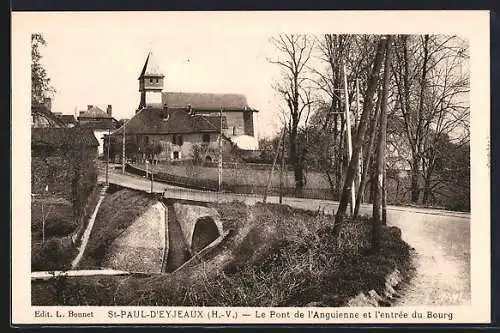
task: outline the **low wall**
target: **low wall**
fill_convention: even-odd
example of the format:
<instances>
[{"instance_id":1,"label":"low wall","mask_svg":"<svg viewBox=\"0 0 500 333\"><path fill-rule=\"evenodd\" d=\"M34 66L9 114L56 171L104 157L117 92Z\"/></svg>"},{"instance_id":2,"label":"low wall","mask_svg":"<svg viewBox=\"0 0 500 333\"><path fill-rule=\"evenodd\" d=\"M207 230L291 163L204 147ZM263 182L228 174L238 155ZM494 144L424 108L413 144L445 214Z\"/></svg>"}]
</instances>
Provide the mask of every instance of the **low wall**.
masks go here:
<instances>
[{"instance_id":1,"label":"low wall","mask_svg":"<svg viewBox=\"0 0 500 333\"><path fill-rule=\"evenodd\" d=\"M134 221L135 222L129 227L117 238L111 243L104 261L104 266L119 270L134 272L161 273L164 258L164 254L168 251L168 243L166 240L168 236L165 223L165 208L159 201Z\"/></svg>"}]
</instances>

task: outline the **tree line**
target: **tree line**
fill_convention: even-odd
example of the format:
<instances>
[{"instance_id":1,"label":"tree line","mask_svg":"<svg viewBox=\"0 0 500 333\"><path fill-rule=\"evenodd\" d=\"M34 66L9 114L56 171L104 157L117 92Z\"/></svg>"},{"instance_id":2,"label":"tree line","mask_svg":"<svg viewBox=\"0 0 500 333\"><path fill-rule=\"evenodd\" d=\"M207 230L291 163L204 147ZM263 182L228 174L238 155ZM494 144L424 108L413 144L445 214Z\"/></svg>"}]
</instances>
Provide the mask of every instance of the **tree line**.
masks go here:
<instances>
[{"instance_id":1,"label":"tree line","mask_svg":"<svg viewBox=\"0 0 500 333\"><path fill-rule=\"evenodd\" d=\"M276 54L268 60L281 70L274 87L283 99L283 127L286 131L288 161L293 166L296 192L302 192L306 180L305 169L310 168L323 172L328 180L332 191L340 196L340 206L336 219L341 222L351 199L350 191L355 188L356 202L352 203L354 216L359 214L359 207L369 183L370 202L374 203L374 219L383 221L383 207L387 200L387 186L389 179L401 189L399 172L406 172L408 181L401 190L410 203L428 205L434 204L444 197L452 209L469 210L469 169L469 49L466 41L457 36L437 35L343 35L327 34L322 36L304 35L280 35L271 39ZM352 153L348 155L347 116L351 119ZM278 135L270 141L279 141Z\"/></svg>"}]
</instances>

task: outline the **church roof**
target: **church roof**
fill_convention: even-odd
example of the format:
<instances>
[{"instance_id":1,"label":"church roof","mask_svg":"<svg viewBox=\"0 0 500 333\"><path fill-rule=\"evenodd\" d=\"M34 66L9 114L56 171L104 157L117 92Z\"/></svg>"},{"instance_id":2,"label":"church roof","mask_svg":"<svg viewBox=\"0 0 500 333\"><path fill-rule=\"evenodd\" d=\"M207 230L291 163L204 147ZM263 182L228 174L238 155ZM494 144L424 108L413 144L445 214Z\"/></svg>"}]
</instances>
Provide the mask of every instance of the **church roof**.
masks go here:
<instances>
[{"instance_id":1,"label":"church roof","mask_svg":"<svg viewBox=\"0 0 500 333\"><path fill-rule=\"evenodd\" d=\"M167 106L169 108L187 108L190 104L193 109L204 110L220 110L222 108L226 110L248 110L257 111L250 108L247 102L245 95L241 94L225 93L200 93L178 92L162 92L162 104Z\"/></svg>"},{"instance_id":2,"label":"church roof","mask_svg":"<svg viewBox=\"0 0 500 333\"><path fill-rule=\"evenodd\" d=\"M146 60L142 70L140 74L139 79L145 76L159 76L164 77L163 73L159 67L155 57L152 52L149 52L149 53Z\"/></svg>"},{"instance_id":3,"label":"church roof","mask_svg":"<svg viewBox=\"0 0 500 333\"><path fill-rule=\"evenodd\" d=\"M186 110L167 110L160 108L144 108L133 116L125 125L125 133L144 134L177 134L200 133L216 133L220 132L220 117L216 116L208 116L192 115ZM227 128L226 119L224 116L222 119L222 129ZM121 134L123 131L123 126L112 133L115 134Z\"/></svg>"}]
</instances>

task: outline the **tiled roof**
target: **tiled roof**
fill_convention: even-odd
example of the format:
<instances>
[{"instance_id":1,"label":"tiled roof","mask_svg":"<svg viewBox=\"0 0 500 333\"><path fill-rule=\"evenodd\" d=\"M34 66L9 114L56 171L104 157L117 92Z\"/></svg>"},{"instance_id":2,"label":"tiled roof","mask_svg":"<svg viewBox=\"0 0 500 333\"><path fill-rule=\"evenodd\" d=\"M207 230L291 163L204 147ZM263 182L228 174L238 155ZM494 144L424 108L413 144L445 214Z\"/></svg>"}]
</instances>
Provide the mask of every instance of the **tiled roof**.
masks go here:
<instances>
[{"instance_id":1,"label":"tiled roof","mask_svg":"<svg viewBox=\"0 0 500 333\"><path fill-rule=\"evenodd\" d=\"M92 106L89 110L81 111L78 117L79 118L112 118L112 116L108 115L106 112L99 108L95 106Z\"/></svg>"},{"instance_id":2,"label":"tiled roof","mask_svg":"<svg viewBox=\"0 0 500 333\"><path fill-rule=\"evenodd\" d=\"M86 147L98 146L99 144L92 131L93 130L80 128L78 126L70 128L33 128L31 131L31 143L32 147L48 146L51 147L67 148Z\"/></svg>"},{"instance_id":3,"label":"tiled roof","mask_svg":"<svg viewBox=\"0 0 500 333\"><path fill-rule=\"evenodd\" d=\"M209 116L191 115L185 110L175 109L177 110L167 110L159 108L145 108L140 111L125 124L125 133L148 134L178 134L220 132L220 116ZM227 129L226 119L222 116L222 127ZM123 130L123 126L117 130L112 134L120 134Z\"/></svg>"},{"instance_id":4,"label":"tiled roof","mask_svg":"<svg viewBox=\"0 0 500 333\"><path fill-rule=\"evenodd\" d=\"M63 114L61 115L58 116L58 117L63 123L68 124L76 124L77 122L74 116L73 115Z\"/></svg>"},{"instance_id":5,"label":"tiled roof","mask_svg":"<svg viewBox=\"0 0 500 333\"><path fill-rule=\"evenodd\" d=\"M173 92L172 92L162 92L162 104L166 105L170 108L187 108L189 104L193 109L208 110L220 110L221 107L227 110L246 110L244 109L252 110L248 105L245 95L241 94L226 94L204 93Z\"/></svg>"}]
</instances>

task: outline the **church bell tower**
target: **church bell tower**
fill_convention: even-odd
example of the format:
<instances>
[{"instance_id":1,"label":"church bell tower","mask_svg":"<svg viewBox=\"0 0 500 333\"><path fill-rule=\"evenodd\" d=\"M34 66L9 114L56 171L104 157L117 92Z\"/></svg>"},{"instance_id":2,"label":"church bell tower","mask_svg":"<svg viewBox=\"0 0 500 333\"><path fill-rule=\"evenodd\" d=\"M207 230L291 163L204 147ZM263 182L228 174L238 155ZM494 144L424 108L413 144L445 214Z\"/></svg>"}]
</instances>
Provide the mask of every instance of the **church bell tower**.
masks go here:
<instances>
[{"instance_id":1,"label":"church bell tower","mask_svg":"<svg viewBox=\"0 0 500 333\"><path fill-rule=\"evenodd\" d=\"M162 95L164 76L161 71L152 53L153 52L149 52L145 63L138 79L139 81L140 102L138 110L149 107L162 107Z\"/></svg>"}]
</instances>

